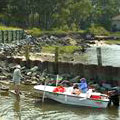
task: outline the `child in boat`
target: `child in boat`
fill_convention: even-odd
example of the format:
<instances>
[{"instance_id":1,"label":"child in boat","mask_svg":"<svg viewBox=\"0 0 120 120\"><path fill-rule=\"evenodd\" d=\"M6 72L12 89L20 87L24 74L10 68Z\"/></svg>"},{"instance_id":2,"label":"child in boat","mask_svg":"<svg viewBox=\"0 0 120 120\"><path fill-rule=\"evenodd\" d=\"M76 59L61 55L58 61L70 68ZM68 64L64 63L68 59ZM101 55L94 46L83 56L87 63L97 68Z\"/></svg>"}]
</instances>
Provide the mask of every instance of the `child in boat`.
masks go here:
<instances>
[{"instance_id":1,"label":"child in boat","mask_svg":"<svg viewBox=\"0 0 120 120\"><path fill-rule=\"evenodd\" d=\"M78 84L75 84L73 87L72 95L73 94L79 95L81 92L79 89Z\"/></svg>"},{"instance_id":2,"label":"child in boat","mask_svg":"<svg viewBox=\"0 0 120 120\"><path fill-rule=\"evenodd\" d=\"M80 81L79 85L78 85L80 90L81 90L82 93L86 93L88 89L88 86L85 78L81 78Z\"/></svg>"}]
</instances>

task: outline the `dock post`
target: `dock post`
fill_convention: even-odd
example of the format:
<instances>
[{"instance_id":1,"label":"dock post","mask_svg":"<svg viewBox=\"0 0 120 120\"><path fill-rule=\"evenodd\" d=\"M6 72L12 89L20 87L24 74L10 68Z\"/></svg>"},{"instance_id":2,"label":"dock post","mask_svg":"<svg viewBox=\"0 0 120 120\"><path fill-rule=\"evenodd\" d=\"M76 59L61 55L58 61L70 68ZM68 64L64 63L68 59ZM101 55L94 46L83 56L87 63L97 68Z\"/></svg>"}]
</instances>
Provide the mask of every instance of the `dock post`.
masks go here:
<instances>
[{"instance_id":1,"label":"dock post","mask_svg":"<svg viewBox=\"0 0 120 120\"><path fill-rule=\"evenodd\" d=\"M21 39L24 39L24 36L25 32L26 31L22 30L21 37Z\"/></svg>"},{"instance_id":2,"label":"dock post","mask_svg":"<svg viewBox=\"0 0 120 120\"><path fill-rule=\"evenodd\" d=\"M4 31L1 31L1 34L2 38L1 36L2 40L3 45L4 43Z\"/></svg>"},{"instance_id":3,"label":"dock post","mask_svg":"<svg viewBox=\"0 0 120 120\"><path fill-rule=\"evenodd\" d=\"M11 41L13 41L14 40L13 35L13 31L11 31Z\"/></svg>"},{"instance_id":4,"label":"dock post","mask_svg":"<svg viewBox=\"0 0 120 120\"><path fill-rule=\"evenodd\" d=\"M102 66L102 60L101 51L101 47L97 47L96 52L97 50L97 54L98 66Z\"/></svg>"},{"instance_id":5,"label":"dock post","mask_svg":"<svg viewBox=\"0 0 120 120\"><path fill-rule=\"evenodd\" d=\"M8 34L8 30L4 31L6 32L6 43L9 43L9 41L8 38L9 40Z\"/></svg>"},{"instance_id":6,"label":"dock post","mask_svg":"<svg viewBox=\"0 0 120 120\"><path fill-rule=\"evenodd\" d=\"M25 47L25 55L26 61L29 61L30 59L30 45L28 43Z\"/></svg>"},{"instance_id":7,"label":"dock post","mask_svg":"<svg viewBox=\"0 0 120 120\"><path fill-rule=\"evenodd\" d=\"M55 49L55 74L58 74L58 59L59 53L58 52L59 48L57 46Z\"/></svg>"},{"instance_id":8,"label":"dock post","mask_svg":"<svg viewBox=\"0 0 120 120\"><path fill-rule=\"evenodd\" d=\"M20 42L21 37L20 34L21 31L20 30L18 31L19 35L18 33L19 38L18 36Z\"/></svg>"},{"instance_id":9,"label":"dock post","mask_svg":"<svg viewBox=\"0 0 120 120\"><path fill-rule=\"evenodd\" d=\"M16 43L18 43L18 39L17 30L15 30L15 31Z\"/></svg>"}]
</instances>

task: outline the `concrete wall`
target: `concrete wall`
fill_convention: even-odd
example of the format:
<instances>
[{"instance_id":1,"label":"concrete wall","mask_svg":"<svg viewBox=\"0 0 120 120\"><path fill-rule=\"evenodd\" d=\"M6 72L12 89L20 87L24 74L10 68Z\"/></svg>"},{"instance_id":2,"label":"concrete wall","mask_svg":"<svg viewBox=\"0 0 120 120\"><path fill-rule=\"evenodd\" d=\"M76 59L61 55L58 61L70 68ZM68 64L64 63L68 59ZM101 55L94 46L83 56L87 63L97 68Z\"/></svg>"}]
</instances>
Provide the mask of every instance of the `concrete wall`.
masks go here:
<instances>
[{"instance_id":1,"label":"concrete wall","mask_svg":"<svg viewBox=\"0 0 120 120\"><path fill-rule=\"evenodd\" d=\"M8 30L0 30L0 43L11 43L13 41L17 41L15 42L19 41L24 38L24 30L10 30L12 31Z\"/></svg>"},{"instance_id":2,"label":"concrete wall","mask_svg":"<svg viewBox=\"0 0 120 120\"><path fill-rule=\"evenodd\" d=\"M114 84L118 83L120 87L120 67L105 66L89 65L84 65L80 63L73 63L59 62L58 65L58 74L70 74L75 76L78 75L86 77L88 79L95 79L97 81L106 81L110 83L114 83ZM21 59L13 59L9 58L8 61L9 62L13 62L18 63L24 66L25 65L30 66L28 67L38 66L42 72L45 69L47 69L47 72L51 74L54 74L55 72L55 64L54 62L50 62L46 61L45 62L41 62L37 60L35 61L31 61L27 64L26 65L26 61L22 61Z\"/></svg>"}]
</instances>

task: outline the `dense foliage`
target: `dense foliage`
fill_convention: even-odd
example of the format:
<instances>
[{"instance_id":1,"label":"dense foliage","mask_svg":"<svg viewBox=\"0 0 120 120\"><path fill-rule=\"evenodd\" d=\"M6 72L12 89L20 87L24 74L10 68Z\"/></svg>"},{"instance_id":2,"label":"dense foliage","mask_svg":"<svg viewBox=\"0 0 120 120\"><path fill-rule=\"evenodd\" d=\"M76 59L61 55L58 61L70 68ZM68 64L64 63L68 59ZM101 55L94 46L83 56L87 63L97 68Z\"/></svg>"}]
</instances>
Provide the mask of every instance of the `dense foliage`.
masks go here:
<instances>
[{"instance_id":1,"label":"dense foliage","mask_svg":"<svg viewBox=\"0 0 120 120\"><path fill-rule=\"evenodd\" d=\"M100 26L96 25L92 24L94 25L90 25L92 26L88 28L90 29L87 30L87 32L95 35L104 35L108 36L109 34L109 32L107 30Z\"/></svg>"},{"instance_id":2,"label":"dense foliage","mask_svg":"<svg viewBox=\"0 0 120 120\"><path fill-rule=\"evenodd\" d=\"M96 24L104 27L109 30L110 30L111 26L112 17L118 14L119 14L119 12L120 0L0 0L0 23L9 26L15 26L25 28L30 28L37 27L41 29L42 30L58 30L69 31L67 30L76 31L81 29L85 29L91 26L91 24Z\"/></svg>"}]
</instances>

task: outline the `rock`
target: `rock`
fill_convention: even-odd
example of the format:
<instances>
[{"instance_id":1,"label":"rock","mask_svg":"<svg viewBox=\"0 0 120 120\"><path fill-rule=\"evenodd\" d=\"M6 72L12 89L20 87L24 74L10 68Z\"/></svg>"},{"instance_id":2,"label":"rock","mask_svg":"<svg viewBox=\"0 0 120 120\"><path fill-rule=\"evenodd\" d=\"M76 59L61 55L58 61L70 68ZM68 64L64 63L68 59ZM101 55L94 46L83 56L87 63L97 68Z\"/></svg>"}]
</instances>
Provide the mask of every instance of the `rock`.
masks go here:
<instances>
[{"instance_id":1,"label":"rock","mask_svg":"<svg viewBox=\"0 0 120 120\"><path fill-rule=\"evenodd\" d=\"M31 83L31 80L28 80L24 81L24 84L27 85L31 85L32 81Z\"/></svg>"},{"instance_id":2,"label":"rock","mask_svg":"<svg viewBox=\"0 0 120 120\"><path fill-rule=\"evenodd\" d=\"M32 81L31 85L36 85L37 83L37 81Z\"/></svg>"},{"instance_id":3,"label":"rock","mask_svg":"<svg viewBox=\"0 0 120 120\"><path fill-rule=\"evenodd\" d=\"M0 81L0 83L7 85L11 84L10 83L10 81Z\"/></svg>"},{"instance_id":4,"label":"rock","mask_svg":"<svg viewBox=\"0 0 120 120\"><path fill-rule=\"evenodd\" d=\"M37 72L35 72L31 74L33 75L31 76L36 76L37 74Z\"/></svg>"},{"instance_id":5,"label":"rock","mask_svg":"<svg viewBox=\"0 0 120 120\"><path fill-rule=\"evenodd\" d=\"M58 38L54 36L50 36L50 39L55 40L59 39Z\"/></svg>"},{"instance_id":6,"label":"rock","mask_svg":"<svg viewBox=\"0 0 120 120\"><path fill-rule=\"evenodd\" d=\"M35 76L31 78L32 81L37 79Z\"/></svg>"},{"instance_id":7,"label":"rock","mask_svg":"<svg viewBox=\"0 0 120 120\"><path fill-rule=\"evenodd\" d=\"M0 76L0 80L7 80L7 77L5 76Z\"/></svg>"},{"instance_id":8,"label":"rock","mask_svg":"<svg viewBox=\"0 0 120 120\"><path fill-rule=\"evenodd\" d=\"M10 71L14 69L15 69L15 64L14 63L10 63L8 66Z\"/></svg>"},{"instance_id":9,"label":"rock","mask_svg":"<svg viewBox=\"0 0 120 120\"><path fill-rule=\"evenodd\" d=\"M13 63L11 63L7 66L10 66L8 67L14 69L15 68L15 64Z\"/></svg>"},{"instance_id":10,"label":"rock","mask_svg":"<svg viewBox=\"0 0 120 120\"><path fill-rule=\"evenodd\" d=\"M27 74L28 76L32 75L32 72L28 72Z\"/></svg>"},{"instance_id":11,"label":"rock","mask_svg":"<svg viewBox=\"0 0 120 120\"><path fill-rule=\"evenodd\" d=\"M0 87L0 90L7 91L9 90L9 87L5 86L1 86L3 87Z\"/></svg>"},{"instance_id":12,"label":"rock","mask_svg":"<svg viewBox=\"0 0 120 120\"><path fill-rule=\"evenodd\" d=\"M103 82L102 87L104 87L106 89L110 90L112 88L110 84L104 83Z\"/></svg>"},{"instance_id":13,"label":"rock","mask_svg":"<svg viewBox=\"0 0 120 120\"><path fill-rule=\"evenodd\" d=\"M35 66L29 70L33 71L31 72L34 72L38 70L38 66Z\"/></svg>"},{"instance_id":14,"label":"rock","mask_svg":"<svg viewBox=\"0 0 120 120\"><path fill-rule=\"evenodd\" d=\"M10 79L14 76L10 73L9 73L6 75L7 79Z\"/></svg>"},{"instance_id":15,"label":"rock","mask_svg":"<svg viewBox=\"0 0 120 120\"><path fill-rule=\"evenodd\" d=\"M41 76L37 74L36 77L37 78L39 79L40 77Z\"/></svg>"},{"instance_id":16,"label":"rock","mask_svg":"<svg viewBox=\"0 0 120 120\"><path fill-rule=\"evenodd\" d=\"M0 53L0 58L4 58L5 57L4 53Z\"/></svg>"},{"instance_id":17,"label":"rock","mask_svg":"<svg viewBox=\"0 0 120 120\"><path fill-rule=\"evenodd\" d=\"M2 69L6 66L6 62L4 61L0 61L0 67L2 67Z\"/></svg>"},{"instance_id":18,"label":"rock","mask_svg":"<svg viewBox=\"0 0 120 120\"><path fill-rule=\"evenodd\" d=\"M3 70L2 66L1 68L0 66L0 72L4 71Z\"/></svg>"}]
</instances>

